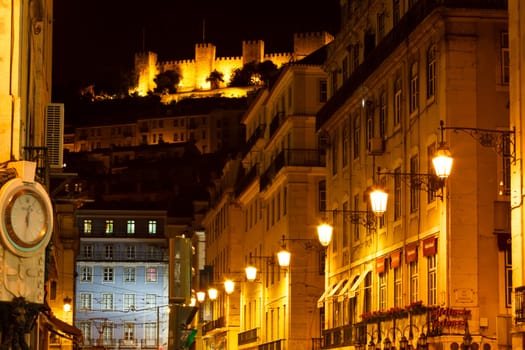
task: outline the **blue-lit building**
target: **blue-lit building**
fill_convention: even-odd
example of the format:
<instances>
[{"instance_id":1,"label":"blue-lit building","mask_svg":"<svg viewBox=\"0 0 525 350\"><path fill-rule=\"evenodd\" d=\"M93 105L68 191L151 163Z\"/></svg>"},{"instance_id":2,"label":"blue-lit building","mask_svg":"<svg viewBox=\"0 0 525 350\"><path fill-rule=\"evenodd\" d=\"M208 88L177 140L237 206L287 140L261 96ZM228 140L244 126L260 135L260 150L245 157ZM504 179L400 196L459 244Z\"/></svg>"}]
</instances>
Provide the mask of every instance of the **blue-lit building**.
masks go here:
<instances>
[{"instance_id":1,"label":"blue-lit building","mask_svg":"<svg viewBox=\"0 0 525 350\"><path fill-rule=\"evenodd\" d=\"M79 248L76 260L75 325L82 330L84 347L103 346L107 349L166 349L168 344L168 255L169 245L165 233L167 215L165 211L157 210L139 210L89 209L79 209L76 214L76 223L79 234Z\"/></svg>"}]
</instances>

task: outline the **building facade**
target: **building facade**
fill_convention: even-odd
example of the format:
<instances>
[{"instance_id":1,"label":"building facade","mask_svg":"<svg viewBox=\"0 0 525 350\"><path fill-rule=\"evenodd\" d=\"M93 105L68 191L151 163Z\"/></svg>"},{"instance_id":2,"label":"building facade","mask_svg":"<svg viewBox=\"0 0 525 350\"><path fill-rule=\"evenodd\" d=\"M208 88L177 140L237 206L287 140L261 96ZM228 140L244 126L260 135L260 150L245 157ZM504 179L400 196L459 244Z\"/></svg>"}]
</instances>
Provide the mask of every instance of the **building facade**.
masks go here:
<instances>
[{"instance_id":1,"label":"building facade","mask_svg":"<svg viewBox=\"0 0 525 350\"><path fill-rule=\"evenodd\" d=\"M507 18L506 2L478 1L367 1L341 1L342 26L334 41L325 66L329 76L330 99L317 115L318 134L327 144L326 206L337 214L332 219L335 234L327 251L327 288L319 303L326 316L323 340L323 348L348 348L374 344L385 349L392 345L406 350L409 345L434 349L456 349L464 344L472 348L493 349L510 346L512 280L511 276L509 199L510 191L510 165L515 155L511 148L508 110L509 92ZM431 161L437 150L446 143L454 159L452 173L444 182L435 176ZM378 186L389 191L388 204L384 214L373 217L369 193Z\"/></svg>"},{"instance_id":2,"label":"building facade","mask_svg":"<svg viewBox=\"0 0 525 350\"><path fill-rule=\"evenodd\" d=\"M102 208L84 208L76 211L75 220L80 242L79 253L76 260L75 325L82 331L83 339L82 346L88 348L100 346L110 349L151 349L168 348L169 307L169 289L168 282L169 264L168 260L169 244L165 234L166 220L166 212L154 210L130 210Z\"/></svg>"},{"instance_id":3,"label":"building facade","mask_svg":"<svg viewBox=\"0 0 525 350\"><path fill-rule=\"evenodd\" d=\"M200 307L205 316L200 318L202 333L201 345L203 349L286 349L319 347L322 316L317 308L317 300L324 290L325 252L315 236L319 217L318 194L325 175L324 151L318 149L315 134L315 114L326 100L326 75L321 66L321 62L299 62L286 66L272 88L261 89L241 121L247 129L245 146L240 156L228 162L213 192L211 207L201 222L206 234L206 264L212 267L212 283L219 292L217 299L205 301ZM290 266L281 266L276 253L285 248L291 253ZM257 277L253 280L247 279L244 272L247 266L257 267ZM228 294L222 284L227 279L235 282L235 289ZM209 287L201 283L201 288Z\"/></svg>"}]
</instances>

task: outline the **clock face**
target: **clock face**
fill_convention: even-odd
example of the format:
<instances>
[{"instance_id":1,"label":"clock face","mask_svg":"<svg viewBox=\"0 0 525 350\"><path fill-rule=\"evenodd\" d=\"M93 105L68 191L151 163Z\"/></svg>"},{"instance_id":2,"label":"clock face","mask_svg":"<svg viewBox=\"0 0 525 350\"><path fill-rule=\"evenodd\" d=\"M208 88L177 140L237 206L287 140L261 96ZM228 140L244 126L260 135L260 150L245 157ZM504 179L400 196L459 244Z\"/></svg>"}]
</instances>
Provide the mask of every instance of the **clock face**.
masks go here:
<instances>
[{"instance_id":1,"label":"clock face","mask_svg":"<svg viewBox=\"0 0 525 350\"><path fill-rule=\"evenodd\" d=\"M34 191L27 189L21 189L15 193L6 208L5 219L7 229L15 243L23 247L30 247L40 242L46 234L47 228L47 209L40 195Z\"/></svg>"},{"instance_id":2,"label":"clock face","mask_svg":"<svg viewBox=\"0 0 525 350\"><path fill-rule=\"evenodd\" d=\"M21 256L29 256L46 246L50 239L53 225L52 205L46 190L38 183L27 183L16 177L4 184L0 189L0 237L3 244L14 253Z\"/></svg>"}]
</instances>

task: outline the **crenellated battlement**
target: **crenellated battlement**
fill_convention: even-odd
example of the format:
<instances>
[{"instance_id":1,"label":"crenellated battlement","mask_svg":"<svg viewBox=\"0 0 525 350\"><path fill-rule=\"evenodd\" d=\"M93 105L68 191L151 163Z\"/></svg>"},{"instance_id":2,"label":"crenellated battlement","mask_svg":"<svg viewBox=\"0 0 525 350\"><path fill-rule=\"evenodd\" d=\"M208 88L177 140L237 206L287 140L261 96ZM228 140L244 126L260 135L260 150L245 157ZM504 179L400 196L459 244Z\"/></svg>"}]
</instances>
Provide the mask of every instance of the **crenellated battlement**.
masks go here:
<instances>
[{"instance_id":1,"label":"crenellated battlement","mask_svg":"<svg viewBox=\"0 0 525 350\"><path fill-rule=\"evenodd\" d=\"M301 59L334 39L328 32L308 32L293 34L294 52L288 52L266 53L264 40L246 40L242 42L242 56L216 57L216 45L209 43L195 43L195 57L190 59L172 60L157 62L157 54L152 52L140 52L135 54L135 70L139 73L138 86L130 91L145 95L155 89L154 79L158 73L171 69L177 68L181 75L181 81L178 88L178 92L184 92L198 90L211 90L210 82L206 79L214 69L224 74L224 82L222 87L227 85L235 69L240 69L245 64L253 61L258 62L270 60L278 67L291 61Z\"/></svg>"}]
</instances>

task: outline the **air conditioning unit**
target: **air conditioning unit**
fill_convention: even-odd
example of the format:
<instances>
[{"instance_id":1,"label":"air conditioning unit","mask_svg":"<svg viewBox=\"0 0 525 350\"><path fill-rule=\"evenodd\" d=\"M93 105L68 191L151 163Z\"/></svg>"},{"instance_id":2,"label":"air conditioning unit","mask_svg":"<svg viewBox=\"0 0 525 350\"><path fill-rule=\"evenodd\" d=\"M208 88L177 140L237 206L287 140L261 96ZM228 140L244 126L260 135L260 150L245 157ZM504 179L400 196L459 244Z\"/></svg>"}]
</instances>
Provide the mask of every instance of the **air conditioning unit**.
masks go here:
<instances>
[{"instance_id":1,"label":"air conditioning unit","mask_svg":"<svg viewBox=\"0 0 525 350\"><path fill-rule=\"evenodd\" d=\"M45 144L47 148L48 163L51 168L57 168L61 169L63 166L63 149L64 127L64 103L51 103L46 106L45 114L46 122Z\"/></svg>"},{"instance_id":2,"label":"air conditioning unit","mask_svg":"<svg viewBox=\"0 0 525 350\"><path fill-rule=\"evenodd\" d=\"M369 153L373 155L378 155L383 153L384 151L384 140L380 137L371 137L369 141Z\"/></svg>"}]
</instances>

